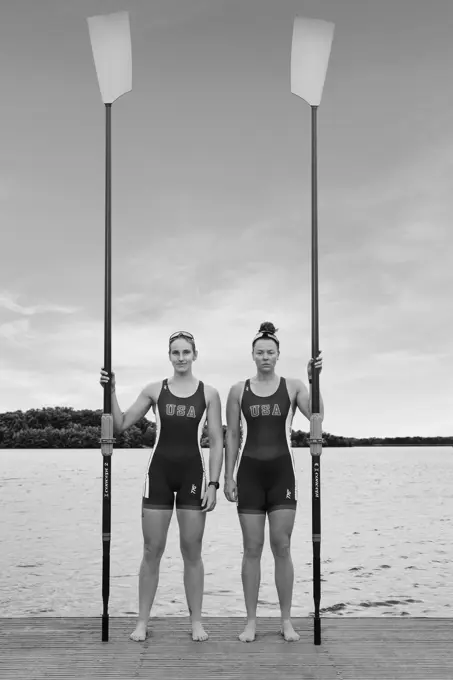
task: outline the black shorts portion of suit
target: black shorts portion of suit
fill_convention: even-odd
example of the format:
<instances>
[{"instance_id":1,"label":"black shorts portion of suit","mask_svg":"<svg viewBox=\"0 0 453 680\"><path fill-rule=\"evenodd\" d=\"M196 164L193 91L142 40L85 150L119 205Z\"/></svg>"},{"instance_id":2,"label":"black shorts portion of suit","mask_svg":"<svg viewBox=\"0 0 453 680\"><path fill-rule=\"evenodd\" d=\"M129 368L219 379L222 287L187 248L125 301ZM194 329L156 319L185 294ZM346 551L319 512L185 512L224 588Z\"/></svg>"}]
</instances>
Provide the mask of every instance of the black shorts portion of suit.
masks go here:
<instances>
[{"instance_id":1,"label":"black shorts portion of suit","mask_svg":"<svg viewBox=\"0 0 453 680\"><path fill-rule=\"evenodd\" d=\"M206 419L206 405L203 384L200 380L196 392L189 397L178 397L170 392L167 379L164 379L158 400L156 411L156 438L145 478L142 503L142 508L159 509L173 509L176 500L176 508L201 510L201 504L206 488L206 477L200 439Z\"/></svg>"},{"instance_id":2,"label":"black shorts portion of suit","mask_svg":"<svg viewBox=\"0 0 453 680\"><path fill-rule=\"evenodd\" d=\"M143 507L157 509L172 509L175 504L175 494L176 496L176 509L201 509L204 469L199 455L182 458L178 461L170 460L158 452L153 457L147 473L148 483L147 495L143 497Z\"/></svg>"},{"instance_id":3,"label":"black shorts portion of suit","mask_svg":"<svg viewBox=\"0 0 453 680\"><path fill-rule=\"evenodd\" d=\"M293 413L285 379L281 378L277 392L267 397L261 397L253 393L250 387L250 380L246 380L241 403L241 423L243 438L238 458L237 481L238 496L237 507L239 513L252 514L265 514L281 509L297 509L297 482L295 474L293 454L291 448L290 435Z\"/></svg>"},{"instance_id":4,"label":"black shorts portion of suit","mask_svg":"<svg viewBox=\"0 0 453 680\"><path fill-rule=\"evenodd\" d=\"M238 498L238 513L263 514L281 509L296 509L297 505L296 494L296 482L292 463L289 456L285 455L274 459L263 461L248 457L242 457L237 476Z\"/></svg>"}]
</instances>

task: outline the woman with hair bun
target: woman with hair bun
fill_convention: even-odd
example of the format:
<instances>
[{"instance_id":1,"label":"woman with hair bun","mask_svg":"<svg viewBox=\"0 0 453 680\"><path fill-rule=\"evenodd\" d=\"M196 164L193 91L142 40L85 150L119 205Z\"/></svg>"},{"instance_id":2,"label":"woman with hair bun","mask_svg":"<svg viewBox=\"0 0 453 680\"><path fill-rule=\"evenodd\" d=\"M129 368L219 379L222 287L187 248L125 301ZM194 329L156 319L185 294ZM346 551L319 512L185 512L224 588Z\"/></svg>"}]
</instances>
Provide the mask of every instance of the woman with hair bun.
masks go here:
<instances>
[{"instance_id":1,"label":"woman with hair bun","mask_svg":"<svg viewBox=\"0 0 453 680\"><path fill-rule=\"evenodd\" d=\"M297 486L291 440L291 424L297 407L310 421L311 411L311 395L301 379L278 377L274 370L280 354L277 330L271 322L263 322L252 342L252 356L257 368L256 376L231 386L227 402L227 428L225 458L225 497L232 502L236 502L243 538L242 580L247 617L246 628L238 637L243 642L253 642L256 632L256 616L260 579L260 565L264 539L266 513L269 519L270 543L275 562L275 580L281 612L281 633L286 641L297 641L300 636L294 631L290 616L294 576L293 566L290 551L290 541L295 519L297 500ZM322 369L321 351L315 363L316 368ZM311 382L312 359L307 366L309 384ZM320 411L323 418L324 406L320 396ZM233 474L236 462L236 479Z\"/></svg>"}]
</instances>

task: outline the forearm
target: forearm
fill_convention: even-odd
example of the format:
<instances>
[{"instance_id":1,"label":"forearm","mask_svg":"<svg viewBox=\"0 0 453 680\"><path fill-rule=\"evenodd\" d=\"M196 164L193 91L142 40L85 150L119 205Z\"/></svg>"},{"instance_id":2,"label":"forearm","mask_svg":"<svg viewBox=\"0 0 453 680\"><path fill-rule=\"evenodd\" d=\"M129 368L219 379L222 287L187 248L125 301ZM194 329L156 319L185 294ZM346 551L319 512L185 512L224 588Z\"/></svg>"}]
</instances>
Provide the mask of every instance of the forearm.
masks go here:
<instances>
[{"instance_id":1,"label":"forearm","mask_svg":"<svg viewBox=\"0 0 453 680\"><path fill-rule=\"evenodd\" d=\"M116 391L114 390L111 396L111 404L113 420L114 430L114 434L118 434L122 432L123 421L124 419L124 415L121 411L116 397Z\"/></svg>"},{"instance_id":2,"label":"forearm","mask_svg":"<svg viewBox=\"0 0 453 680\"><path fill-rule=\"evenodd\" d=\"M319 392L319 412L322 417L322 421L324 418L324 406L320 390ZM312 383L309 383L309 402L310 416L312 413Z\"/></svg>"},{"instance_id":3,"label":"forearm","mask_svg":"<svg viewBox=\"0 0 453 680\"><path fill-rule=\"evenodd\" d=\"M210 441L209 464L209 481L219 482L221 471L223 464L223 442L220 438L219 440L212 443Z\"/></svg>"},{"instance_id":4,"label":"forearm","mask_svg":"<svg viewBox=\"0 0 453 680\"><path fill-rule=\"evenodd\" d=\"M227 430L226 438L225 453L225 479L232 479L235 466L238 454L239 446L239 435Z\"/></svg>"}]
</instances>

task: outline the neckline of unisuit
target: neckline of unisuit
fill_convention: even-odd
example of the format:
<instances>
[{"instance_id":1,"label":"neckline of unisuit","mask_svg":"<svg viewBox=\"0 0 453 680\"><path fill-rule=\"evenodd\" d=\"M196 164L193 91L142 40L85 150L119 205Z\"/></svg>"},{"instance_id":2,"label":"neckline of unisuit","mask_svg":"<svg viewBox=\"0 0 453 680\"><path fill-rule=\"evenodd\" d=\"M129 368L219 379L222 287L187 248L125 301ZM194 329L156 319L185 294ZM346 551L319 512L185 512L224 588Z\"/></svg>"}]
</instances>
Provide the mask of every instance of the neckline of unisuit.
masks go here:
<instances>
[{"instance_id":1,"label":"neckline of unisuit","mask_svg":"<svg viewBox=\"0 0 453 680\"><path fill-rule=\"evenodd\" d=\"M277 393L280 388L282 379L282 377L280 377L279 382L277 388L274 392L269 395L264 395L266 396L259 395L254 392L251 387L251 381L249 378L249 389L250 391L255 397L267 399L273 396Z\"/></svg>"},{"instance_id":2,"label":"neckline of unisuit","mask_svg":"<svg viewBox=\"0 0 453 680\"><path fill-rule=\"evenodd\" d=\"M192 394L183 396L182 397L175 394L171 391L170 386L167 379L166 385L169 392L173 397L180 399L188 399L194 396L197 392L199 388L200 384L200 380L199 379L197 387L196 389Z\"/></svg>"}]
</instances>

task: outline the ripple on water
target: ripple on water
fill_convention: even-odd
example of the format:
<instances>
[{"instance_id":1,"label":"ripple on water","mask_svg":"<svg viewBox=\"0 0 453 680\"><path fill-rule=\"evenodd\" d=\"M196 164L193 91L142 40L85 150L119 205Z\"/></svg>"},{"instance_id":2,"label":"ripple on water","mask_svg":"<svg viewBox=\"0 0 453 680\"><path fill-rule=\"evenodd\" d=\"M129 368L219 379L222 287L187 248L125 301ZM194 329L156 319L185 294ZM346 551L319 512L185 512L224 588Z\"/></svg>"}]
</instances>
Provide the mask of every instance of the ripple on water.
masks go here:
<instances>
[{"instance_id":1,"label":"ripple on water","mask_svg":"<svg viewBox=\"0 0 453 680\"><path fill-rule=\"evenodd\" d=\"M235 597L235 593L233 591L227 590L205 590L204 592L204 596L223 597L231 597L231 596Z\"/></svg>"},{"instance_id":2,"label":"ripple on water","mask_svg":"<svg viewBox=\"0 0 453 680\"><path fill-rule=\"evenodd\" d=\"M325 613L341 612L347 608L347 605L344 603L340 603L324 608L320 609L320 612Z\"/></svg>"},{"instance_id":3,"label":"ripple on water","mask_svg":"<svg viewBox=\"0 0 453 680\"><path fill-rule=\"evenodd\" d=\"M404 604L413 603L421 603L424 601L418 600L414 600L410 598L402 598L400 599L389 599L381 601L370 601L360 602L358 605L359 607L368 609L373 608L387 607L390 605L396 606Z\"/></svg>"}]
</instances>

